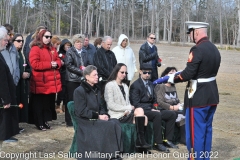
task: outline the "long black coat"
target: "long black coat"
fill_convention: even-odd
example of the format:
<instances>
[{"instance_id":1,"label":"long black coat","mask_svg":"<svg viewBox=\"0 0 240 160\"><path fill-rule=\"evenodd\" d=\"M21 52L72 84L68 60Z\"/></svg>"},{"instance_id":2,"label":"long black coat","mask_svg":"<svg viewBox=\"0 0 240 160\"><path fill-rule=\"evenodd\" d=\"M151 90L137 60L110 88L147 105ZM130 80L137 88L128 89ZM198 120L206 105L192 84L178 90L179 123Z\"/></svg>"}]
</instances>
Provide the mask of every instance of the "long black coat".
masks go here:
<instances>
[{"instance_id":1,"label":"long black coat","mask_svg":"<svg viewBox=\"0 0 240 160\"><path fill-rule=\"evenodd\" d=\"M28 65L24 67L24 65L23 67L24 61L23 56L21 52L19 52L19 62L20 74L20 78L17 87L16 91L17 99L17 104L21 103L25 106L23 107L25 108L19 109L19 122L28 122L28 104L29 86L29 78L25 79L22 78L23 72L27 72L30 73L30 66Z\"/></svg>"},{"instance_id":2,"label":"long black coat","mask_svg":"<svg viewBox=\"0 0 240 160\"><path fill-rule=\"evenodd\" d=\"M102 80L107 80L111 73L114 67L116 66L117 62L115 55L111 50L106 50L102 47L98 49L94 55L93 62L94 66L98 67L97 68L98 74L99 79L101 77L104 79Z\"/></svg>"},{"instance_id":3,"label":"long black coat","mask_svg":"<svg viewBox=\"0 0 240 160\"><path fill-rule=\"evenodd\" d=\"M16 87L13 81L13 79L9 69L1 53L0 54L0 107L2 107L4 105L11 103L12 105L16 105ZM17 134L18 134L19 130L18 121L18 109L20 109L16 107L12 107L7 109L0 108L0 140L4 140L8 139L13 136Z\"/></svg>"},{"instance_id":4,"label":"long black coat","mask_svg":"<svg viewBox=\"0 0 240 160\"><path fill-rule=\"evenodd\" d=\"M101 153L110 153L113 157L116 151L122 151L121 132L121 128L118 121L114 120L105 121L97 119L99 114L106 114L106 112L100 104L101 97L99 89L95 87L91 87L88 83L82 82L81 86L78 87L74 92L74 105L76 118L78 123L77 134L77 144L78 148L77 151L82 154L82 159L90 159L86 156L88 156L92 150L91 159L99 159L94 156L93 151L97 151ZM111 158L110 156L106 158Z\"/></svg>"}]
</instances>

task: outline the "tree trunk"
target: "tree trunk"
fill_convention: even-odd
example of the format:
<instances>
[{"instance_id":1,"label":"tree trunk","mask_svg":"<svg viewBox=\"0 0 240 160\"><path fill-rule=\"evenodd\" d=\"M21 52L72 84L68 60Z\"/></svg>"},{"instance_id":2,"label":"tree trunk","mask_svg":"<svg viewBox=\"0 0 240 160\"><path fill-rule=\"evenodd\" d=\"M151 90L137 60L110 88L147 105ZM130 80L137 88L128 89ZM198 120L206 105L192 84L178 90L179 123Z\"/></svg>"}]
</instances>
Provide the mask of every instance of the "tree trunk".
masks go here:
<instances>
[{"instance_id":1,"label":"tree trunk","mask_svg":"<svg viewBox=\"0 0 240 160\"><path fill-rule=\"evenodd\" d=\"M238 14L238 30L237 43L237 47L240 47L240 0L236 0L237 4Z\"/></svg>"},{"instance_id":2,"label":"tree trunk","mask_svg":"<svg viewBox=\"0 0 240 160\"><path fill-rule=\"evenodd\" d=\"M220 23L219 21L220 25L220 46L222 49L223 42L222 29L222 8L221 1L219 1L219 11L220 9L219 17Z\"/></svg>"},{"instance_id":3,"label":"tree trunk","mask_svg":"<svg viewBox=\"0 0 240 160\"><path fill-rule=\"evenodd\" d=\"M88 2L87 5L87 9L86 14L85 21L84 25L85 23L84 30L84 34L87 33L88 33L88 26L87 25L89 21L89 10L90 4L90 0L86 1Z\"/></svg>"},{"instance_id":4,"label":"tree trunk","mask_svg":"<svg viewBox=\"0 0 240 160\"><path fill-rule=\"evenodd\" d=\"M156 15L156 42L159 43L159 20L160 22L159 18L160 6L160 1L157 0L157 3L156 8L157 6Z\"/></svg>"},{"instance_id":5,"label":"tree trunk","mask_svg":"<svg viewBox=\"0 0 240 160\"><path fill-rule=\"evenodd\" d=\"M104 21L104 25L103 23L104 27L104 37L106 34L106 17L107 7L105 6L107 6L106 2L107 4L106 0L104 0L105 4L104 2L104 19L103 17Z\"/></svg>"},{"instance_id":6,"label":"tree trunk","mask_svg":"<svg viewBox=\"0 0 240 160\"><path fill-rule=\"evenodd\" d=\"M120 4L120 13L119 22L120 20L119 25L119 29L117 34L118 36L121 32L122 34L122 22L123 24L122 20L122 16L123 12L122 14L123 6L122 8L123 5L120 1L119 6Z\"/></svg>"},{"instance_id":7,"label":"tree trunk","mask_svg":"<svg viewBox=\"0 0 240 160\"><path fill-rule=\"evenodd\" d=\"M131 9L132 15L132 39L134 39L134 0L132 0L132 11Z\"/></svg>"},{"instance_id":8,"label":"tree trunk","mask_svg":"<svg viewBox=\"0 0 240 160\"><path fill-rule=\"evenodd\" d=\"M129 31L130 25L130 14L127 14L127 36L131 37L130 36L130 29ZM127 7L129 11L131 10L131 6L129 4L128 7Z\"/></svg>"},{"instance_id":9,"label":"tree trunk","mask_svg":"<svg viewBox=\"0 0 240 160\"><path fill-rule=\"evenodd\" d=\"M144 25L145 27L144 23L145 24L144 20L145 14L145 10L146 0L144 0L142 10L143 14L142 12L142 39L144 36Z\"/></svg>"},{"instance_id":10,"label":"tree trunk","mask_svg":"<svg viewBox=\"0 0 240 160\"><path fill-rule=\"evenodd\" d=\"M27 11L25 18L26 16L26 18L23 30L23 35L24 35L26 30L26 26L28 18L29 5L28 4Z\"/></svg>"},{"instance_id":11,"label":"tree trunk","mask_svg":"<svg viewBox=\"0 0 240 160\"><path fill-rule=\"evenodd\" d=\"M146 21L147 22L145 22L147 26L146 29L146 34L150 33L149 32L149 19L148 21L149 17L149 1L151 0L148 0L147 3L147 8L146 6L147 10L146 13L147 11Z\"/></svg>"},{"instance_id":12,"label":"tree trunk","mask_svg":"<svg viewBox=\"0 0 240 160\"><path fill-rule=\"evenodd\" d=\"M73 20L73 3L71 0L70 3L71 8L70 11L71 9L70 13L71 11L70 16L70 29L69 36L71 37L72 36L72 32Z\"/></svg>"},{"instance_id":13,"label":"tree trunk","mask_svg":"<svg viewBox=\"0 0 240 160\"><path fill-rule=\"evenodd\" d=\"M172 31L172 19L173 5L173 0L171 0L170 3L170 18L169 22L170 20L169 24L170 23L169 27L168 38L168 43L171 43Z\"/></svg>"},{"instance_id":14,"label":"tree trunk","mask_svg":"<svg viewBox=\"0 0 240 160\"><path fill-rule=\"evenodd\" d=\"M155 0L152 0L152 11L151 24L151 33L154 33L154 22L155 8Z\"/></svg>"},{"instance_id":15,"label":"tree trunk","mask_svg":"<svg viewBox=\"0 0 240 160\"><path fill-rule=\"evenodd\" d=\"M99 37L100 28L98 27L100 27L101 13L101 4L100 0L99 1L99 13L98 17L99 15L98 19L97 30L97 37Z\"/></svg>"},{"instance_id":16,"label":"tree trunk","mask_svg":"<svg viewBox=\"0 0 240 160\"><path fill-rule=\"evenodd\" d=\"M167 1L166 3L167 0L165 0L164 3L164 8L163 6L164 10L164 22L163 35L163 41L166 41L166 37L167 25L167 7L166 9L167 5Z\"/></svg>"},{"instance_id":17,"label":"tree trunk","mask_svg":"<svg viewBox=\"0 0 240 160\"><path fill-rule=\"evenodd\" d=\"M59 10L58 21L58 34L60 37L61 33L61 8L60 6L59 8L58 12ZM61 6L61 4L59 5Z\"/></svg>"},{"instance_id":18,"label":"tree trunk","mask_svg":"<svg viewBox=\"0 0 240 160\"><path fill-rule=\"evenodd\" d=\"M108 11L106 12L108 12L107 16L108 14L107 19L107 35L109 35L110 21L110 8L111 10L110 6L110 2L106 3L108 4Z\"/></svg>"},{"instance_id":19,"label":"tree trunk","mask_svg":"<svg viewBox=\"0 0 240 160\"><path fill-rule=\"evenodd\" d=\"M81 1L80 4L81 8L80 6L81 10L80 13L81 11L81 23L80 34L84 33L83 32L83 1Z\"/></svg>"},{"instance_id":20,"label":"tree trunk","mask_svg":"<svg viewBox=\"0 0 240 160\"><path fill-rule=\"evenodd\" d=\"M56 1L55 8L56 6L55 11L55 16L56 14L55 19L55 34L59 34L57 33L58 23L58 6L57 2L58 4L57 0Z\"/></svg>"},{"instance_id":21,"label":"tree trunk","mask_svg":"<svg viewBox=\"0 0 240 160\"><path fill-rule=\"evenodd\" d=\"M111 30L111 37L115 37L117 35L115 35L113 30L114 26L115 17L115 13L116 7L113 7L114 5L111 7L113 8L112 11L112 17ZM114 4L116 5L116 1L114 0Z\"/></svg>"},{"instance_id":22,"label":"tree trunk","mask_svg":"<svg viewBox=\"0 0 240 160\"><path fill-rule=\"evenodd\" d=\"M93 27L93 19L94 11L92 7L91 20L91 21L89 25L90 27L90 34L89 32L90 36L91 37L92 37Z\"/></svg>"}]
</instances>

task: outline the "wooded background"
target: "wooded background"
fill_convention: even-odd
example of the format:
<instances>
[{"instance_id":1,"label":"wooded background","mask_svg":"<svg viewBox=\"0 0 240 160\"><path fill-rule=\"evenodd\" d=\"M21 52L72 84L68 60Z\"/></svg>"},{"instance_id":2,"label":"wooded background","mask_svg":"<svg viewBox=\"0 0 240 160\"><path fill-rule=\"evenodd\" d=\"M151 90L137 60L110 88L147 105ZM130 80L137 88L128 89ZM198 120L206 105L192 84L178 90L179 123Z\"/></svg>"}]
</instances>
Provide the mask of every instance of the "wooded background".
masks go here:
<instances>
[{"instance_id":1,"label":"wooded background","mask_svg":"<svg viewBox=\"0 0 240 160\"><path fill-rule=\"evenodd\" d=\"M240 13L240 0L0 0L0 24L11 23L14 27L14 31L18 33L27 34L34 31L38 25L43 24L47 26L51 30L52 34L72 36L77 33L87 33L91 36L100 37L107 35L117 38L122 32L132 39L146 39L147 34L151 32L156 33L157 41L179 42L184 43L188 41L186 33L186 28L185 21L201 21L209 23L209 39L214 43L230 45L240 47L240 27L239 23Z\"/></svg>"}]
</instances>

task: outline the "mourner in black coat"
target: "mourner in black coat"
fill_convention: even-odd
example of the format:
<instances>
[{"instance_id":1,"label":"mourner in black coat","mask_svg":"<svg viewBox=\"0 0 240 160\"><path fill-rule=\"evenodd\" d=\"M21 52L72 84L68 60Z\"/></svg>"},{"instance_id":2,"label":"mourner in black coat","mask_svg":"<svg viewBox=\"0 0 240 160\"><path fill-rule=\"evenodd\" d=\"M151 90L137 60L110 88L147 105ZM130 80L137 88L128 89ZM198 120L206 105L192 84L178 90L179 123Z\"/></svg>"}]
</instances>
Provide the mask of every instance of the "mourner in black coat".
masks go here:
<instances>
[{"instance_id":1,"label":"mourner in black coat","mask_svg":"<svg viewBox=\"0 0 240 160\"><path fill-rule=\"evenodd\" d=\"M158 68L156 68L161 66L161 60L158 55L157 47L154 44L156 38L154 33L149 33L147 39L147 41L140 47L139 54L139 61L140 67L143 64L148 64L152 65L152 70L151 79L150 79L152 82L158 79Z\"/></svg>"},{"instance_id":2,"label":"mourner in black coat","mask_svg":"<svg viewBox=\"0 0 240 160\"><path fill-rule=\"evenodd\" d=\"M118 154L122 151L121 132L121 128L117 120L110 120L105 109L101 105L100 101L101 97L100 91L96 84L98 82L97 67L90 65L85 68L83 73L86 81L83 81L79 87L74 91L74 105L76 118L78 123L77 132L77 144L78 148L77 151L82 157L78 159L102 159L98 156L103 154L102 158L105 159L117 157L118 156L114 154Z\"/></svg>"},{"instance_id":3,"label":"mourner in black coat","mask_svg":"<svg viewBox=\"0 0 240 160\"><path fill-rule=\"evenodd\" d=\"M64 59L64 61L66 68L65 78L66 82L66 86L67 102L72 101L73 101L73 93L76 88L81 84L81 80L83 77L83 69L89 64L87 52L83 49L82 50L82 45L84 38L84 36L80 34L75 34L72 39L73 43L73 46L67 50L66 55ZM65 118L66 126L73 126L71 118L67 107L65 109Z\"/></svg>"},{"instance_id":4,"label":"mourner in black coat","mask_svg":"<svg viewBox=\"0 0 240 160\"><path fill-rule=\"evenodd\" d=\"M101 90L102 95L104 91L104 87L110 75L113 70L113 69L117 63L117 61L115 55L110 49L110 48L112 44L112 38L109 36L105 36L102 43L101 48L100 47L94 55L93 62L93 63L97 68L97 69L99 76L99 84L98 84L101 89Z\"/></svg>"},{"instance_id":5,"label":"mourner in black coat","mask_svg":"<svg viewBox=\"0 0 240 160\"><path fill-rule=\"evenodd\" d=\"M16 105L16 87L13 81L13 79L7 64L6 63L1 53L0 54L0 104L0 149L1 151L2 140L6 140L19 133L18 118L18 109L20 108L14 107L10 107L10 105ZM5 28L1 27L0 28L0 51L1 51L5 48L4 43L5 41L7 45L7 32Z\"/></svg>"},{"instance_id":6,"label":"mourner in black coat","mask_svg":"<svg viewBox=\"0 0 240 160\"><path fill-rule=\"evenodd\" d=\"M157 145L154 146L157 150L165 152L169 152L169 150L165 147L175 148L179 148L176 146L171 142L173 137L175 121L177 116L175 112L167 111L169 110L164 110L160 111L157 107L155 109L155 104L157 104L154 93L154 87L151 81L149 81L150 76L151 72L152 66L148 64L143 64L140 68L140 73L141 77L134 82L133 83L130 87L130 101L132 105L136 107L140 107L144 109L144 113L148 118L148 120L153 122L154 138L154 140ZM162 121L163 119L166 123L166 129L164 134L165 138L163 141L162 136L162 129L161 127Z\"/></svg>"}]
</instances>

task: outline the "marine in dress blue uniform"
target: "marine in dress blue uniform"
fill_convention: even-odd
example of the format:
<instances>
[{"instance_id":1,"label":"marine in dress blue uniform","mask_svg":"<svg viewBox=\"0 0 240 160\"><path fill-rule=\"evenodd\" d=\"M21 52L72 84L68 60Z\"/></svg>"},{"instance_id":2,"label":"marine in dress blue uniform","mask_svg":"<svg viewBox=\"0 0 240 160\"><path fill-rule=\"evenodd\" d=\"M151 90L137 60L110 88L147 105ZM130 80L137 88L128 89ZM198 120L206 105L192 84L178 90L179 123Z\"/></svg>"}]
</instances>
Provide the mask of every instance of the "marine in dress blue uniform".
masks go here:
<instances>
[{"instance_id":1,"label":"marine in dress blue uniform","mask_svg":"<svg viewBox=\"0 0 240 160\"><path fill-rule=\"evenodd\" d=\"M178 76L171 75L168 81L174 83L189 81L186 90L184 100L184 105L186 109L186 142L189 153L190 159L194 159L197 160L202 159L206 160L210 159L213 152L211 152L212 140L212 123L214 114L216 109L219 102L219 98L218 89L216 81L216 77L220 66L221 58L220 54L216 46L209 41L207 35L207 29L208 23L200 22L193 22L189 21L185 23L188 25L188 30L187 34L190 34L190 37L196 45L191 48L188 59L186 67Z\"/></svg>"}]
</instances>

